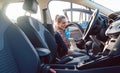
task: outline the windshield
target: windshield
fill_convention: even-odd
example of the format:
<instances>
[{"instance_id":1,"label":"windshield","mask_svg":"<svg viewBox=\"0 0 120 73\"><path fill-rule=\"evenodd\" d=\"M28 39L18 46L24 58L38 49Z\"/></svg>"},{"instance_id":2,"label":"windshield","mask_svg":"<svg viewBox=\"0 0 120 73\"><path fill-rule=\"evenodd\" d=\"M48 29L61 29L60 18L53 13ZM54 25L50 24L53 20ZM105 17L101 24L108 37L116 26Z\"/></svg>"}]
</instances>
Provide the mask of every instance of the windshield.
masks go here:
<instances>
[{"instance_id":1,"label":"windshield","mask_svg":"<svg viewBox=\"0 0 120 73\"><path fill-rule=\"evenodd\" d=\"M101 5L103 5L103 6L108 8L116 12L116 11L120 11L120 7L119 9L120 5L119 0L92 0L95 2Z\"/></svg>"}]
</instances>

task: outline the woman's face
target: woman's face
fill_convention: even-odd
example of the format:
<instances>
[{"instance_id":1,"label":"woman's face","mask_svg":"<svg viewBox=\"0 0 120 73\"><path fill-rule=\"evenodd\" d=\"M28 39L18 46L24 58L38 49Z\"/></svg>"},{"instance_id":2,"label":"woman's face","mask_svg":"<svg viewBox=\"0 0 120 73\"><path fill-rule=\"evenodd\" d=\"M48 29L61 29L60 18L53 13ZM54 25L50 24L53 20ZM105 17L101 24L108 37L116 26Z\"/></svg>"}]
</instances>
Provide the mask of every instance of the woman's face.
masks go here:
<instances>
[{"instance_id":1,"label":"woman's face","mask_svg":"<svg viewBox=\"0 0 120 73\"><path fill-rule=\"evenodd\" d=\"M58 27L63 30L65 30L66 25L67 23L66 19L62 19L60 23L58 23Z\"/></svg>"}]
</instances>

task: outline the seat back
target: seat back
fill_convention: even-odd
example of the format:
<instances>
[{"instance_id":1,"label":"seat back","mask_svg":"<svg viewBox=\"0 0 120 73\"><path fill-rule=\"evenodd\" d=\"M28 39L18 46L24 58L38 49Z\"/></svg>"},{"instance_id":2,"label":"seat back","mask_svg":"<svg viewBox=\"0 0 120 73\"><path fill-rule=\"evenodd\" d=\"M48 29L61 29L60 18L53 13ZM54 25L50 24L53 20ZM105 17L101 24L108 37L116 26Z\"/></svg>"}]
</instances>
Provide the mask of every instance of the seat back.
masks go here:
<instances>
[{"instance_id":1,"label":"seat back","mask_svg":"<svg viewBox=\"0 0 120 73\"><path fill-rule=\"evenodd\" d=\"M41 39L43 38L39 37L43 35L39 35L38 31L40 31L39 25L42 24L35 19L29 16L22 16L17 19L17 24L24 32L30 40L32 44L33 44L35 48L42 48L40 47L44 48L48 48L48 47L45 41L43 39L45 38Z\"/></svg>"},{"instance_id":2,"label":"seat back","mask_svg":"<svg viewBox=\"0 0 120 73\"><path fill-rule=\"evenodd\" d=\"M21 16L23 17L19 17L17 21L18 26L20 27L27 36L35 48L48 48L51 52L49 59L49 63L54 63L52 62L56 60L54 59L56 56L56 46L55 48L53 47L57 44L53 44L54 39L53 41L52 39L52 35L48 35L50 34L50 32L46 30L44 26L37 20L29 16ZM50 44L49 41L49 40L51 40ZM54 45L51 45L52 44Z\"/></svg>"},{"instance_id":3,"label":"seat back","mask_svg":"<svg viewBox=\"0 0 120 73\"><path fill-rule=\"evenodd\" d=\"M39 62L40 64L39 58L34 48L27 38L22 31L10 22L1 10L0 13L0 73L37 73L39 66Z\"/></svg>"},{"instance_id":4,"label":"seat back","mask_svg":"<svg viewBox=\"0 0 120 73\"><path fill-rule=\"evenodd\" d=\"M57 52L58 50L58 55L59 57L63 57L63 56L67 55L68 51L68 49L62 38L58 32L55 32L55 39L58 46ZM64 52L63 53L63 51L64 51Z\"/></svg>"},{"instance_id":5,"label":"seat back","mask_svg":"<svg viewBox=\"0 0 120 73\"><path fill-rule=\"evenodd\" d=\"M49 62L51 63L55 63L55 59L57 55L57 46L56 42L54 38L51 34L43 25L43 24L36 19L31 17L32 16L22 16L18 18L17 21L18 26L20 27L27 36L35 48L48 48L51 52L51 56ZM37 7L37 3L34 2L36 1L31 0L31 3L34 3L30 5L34 5L33 6L29 6L29 1L27 3L25 0L23 8L27 11L31 13L35 13L38 12L33 9L31 9ZM26 9L29 7L28 6L32 8Z\"/></svg>"}]
</instances>

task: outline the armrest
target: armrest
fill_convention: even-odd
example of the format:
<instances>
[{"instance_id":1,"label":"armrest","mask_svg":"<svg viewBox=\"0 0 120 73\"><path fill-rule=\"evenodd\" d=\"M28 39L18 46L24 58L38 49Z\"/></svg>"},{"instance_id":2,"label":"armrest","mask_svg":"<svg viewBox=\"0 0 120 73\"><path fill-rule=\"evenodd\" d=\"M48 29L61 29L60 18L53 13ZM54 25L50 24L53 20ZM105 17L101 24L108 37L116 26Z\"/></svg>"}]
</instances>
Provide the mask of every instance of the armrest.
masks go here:
<instances>
[{"instance_id":1,"label":"armrest","mask_svg":"<svg viewBox=\"0 0 120 73\"><path fill-rule=\"evenodd\" d=\"M36 48L37 51L39 56L41 57L49 55L51 53L49 49L45 48Z\"/></svg>"}]
</instances>

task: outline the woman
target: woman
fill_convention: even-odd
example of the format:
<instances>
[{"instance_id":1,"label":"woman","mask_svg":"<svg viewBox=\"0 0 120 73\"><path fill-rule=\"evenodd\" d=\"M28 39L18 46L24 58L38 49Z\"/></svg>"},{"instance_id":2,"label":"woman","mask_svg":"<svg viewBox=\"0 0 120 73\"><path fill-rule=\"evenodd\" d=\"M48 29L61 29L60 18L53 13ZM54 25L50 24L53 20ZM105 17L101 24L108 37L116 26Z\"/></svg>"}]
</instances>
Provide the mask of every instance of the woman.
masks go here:
<instances>
[{"instance_id":1,"label":"woman","mask_svg":"<svg viewBox=\"0 0 120 73\"><path fill-rule=\"evenodd\" d=\"M64 33L65 29L66 29L67 23L65 16L60 15L56 15L55 19L54 30L54 31L59 33L67 47L68 48L70 48L70 45L69 45Z\"/></svg>"},{"instance_id":2,"label":"woman","mask_svg":"<svg viewBox=\"0 0 120 73\"><path fill-rule=\"evenodd\" d=\"M62 15L56 15L56 17L55 17L55 21L54 21L54 31L57 32L55 38L56 38L56 41L58 45L60 51L60 49L64 50L64 52L67 52L65 54L67 53L67 54L73 54L76 51L70 50L69 48L70 48L70 44L68 42L67 38L65 37L65 30L67 27L72 25L72 23L70 23L68 24L66 19L65 16L62 16ZM60 34L61 37L62 37L62 40L60 40L60 37L58 37L58 33ZM63 53L63 51L61 51L61 55ZM61 43L63 41L64 43ZM59 39L58 38L59 38ZM64 44L65 43L65 44Z\"/></svg>"}]
</instances>

